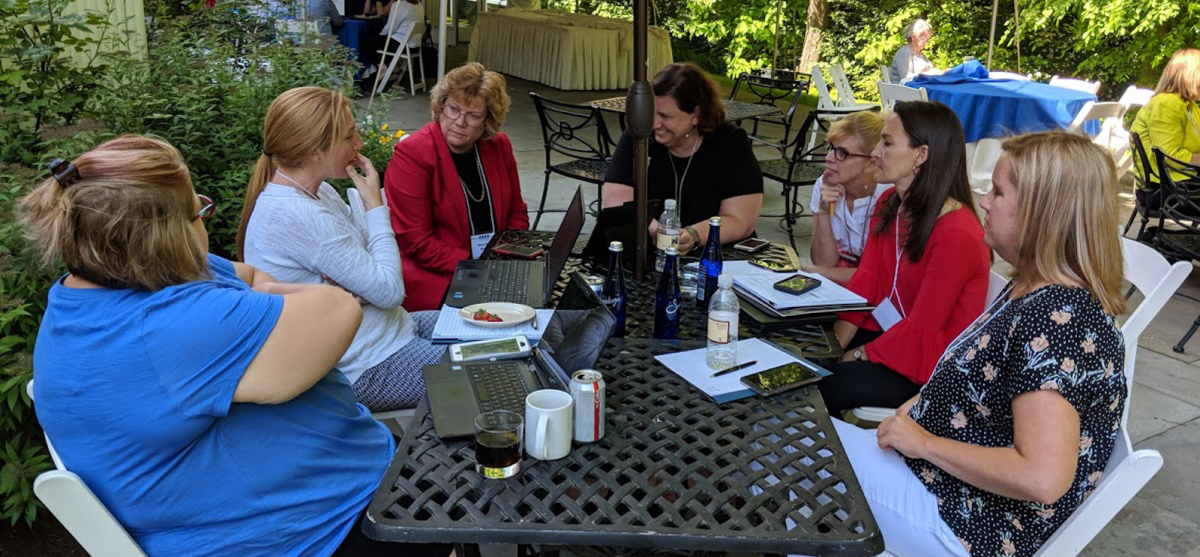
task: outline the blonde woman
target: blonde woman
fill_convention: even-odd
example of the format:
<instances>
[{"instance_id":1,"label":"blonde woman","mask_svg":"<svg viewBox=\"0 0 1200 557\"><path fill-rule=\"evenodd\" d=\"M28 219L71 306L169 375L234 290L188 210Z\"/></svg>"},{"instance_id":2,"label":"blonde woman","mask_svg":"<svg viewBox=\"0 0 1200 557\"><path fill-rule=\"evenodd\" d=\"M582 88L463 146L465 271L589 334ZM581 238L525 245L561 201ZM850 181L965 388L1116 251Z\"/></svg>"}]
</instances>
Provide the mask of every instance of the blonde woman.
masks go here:
<instances>
[{"instance_id":1,"label":"blonde woman","mask_svg":"<svg viewBox=\"0 0 1200 557\"><path fill-rule=\"evenodd\" d=\"M1063 132L1047 132L1008 139L994 171L993 188L983 199L986 242L1014 268L1012 281L998 299L948 347L922 391L882 422L875 433L834 421L887 543L887 550L899 556L966 555L1032 556L1098 484L1114 445L1126 397L1123 338L1115 318L1124 311L1122 254L1117 234L1117 179L1111 155L1082 136Z\"/></svg>"},{"instance_id":2,"label":"blonde woman","mask_svg":"<svg viewBox=\"0 0 1200 557\"><path fill-rule=\"evenodd\" d=\"M880 140L885 120L878 112L862 111L850 115L834 123L827 134L826 170L813 186L811 209L814 223L810 250L811 264L804 270L820 274L843 285L848 283L858 265L868 239L870 222L881 195L892 188L892 184L878 184L875 175L875 167L871 154Z\"/></svg>"},{"instance_id":3,"label":"blonde woman","mask_svg":"<svg viewBox=\"0 0 1200 557\"><path fill-rule=\"evenodd\" d=\"M392 210L392 225L403 260L403 269L409 294L403 306L411 311L438 309L459 260L479 257L493 234L505 230L527 230L529 223L526 205L522 199L517 167L509 137L500 131L511 105L503 76L477 63L468 63L447 73L431 90L431 122L397 146L383 181Z\"/></svg>"},{"instance_id":4,"label":"blonde woman","mask_svg":"<svg viewBox=\"0 0 1200 557\"><path fill-rule=\"evenodd\" d=\"M330 555L343 546L362 544L358 523L392 457L394 446L390 432L357 404L343 374L329 372L351 341L363 313L348 293L332 286L283 284L251 266L208 254L204 221L215 213L213 201L196 194L180 152L162 139L124 135L53 167L52 176L21 201L21 214L46 261L62 260L69 272L52 285L34 353L36 414L59 455L87 484L147 554L183 557L215 555Z\"/></svg>"},{"instance_id":5,"label":"blonde woman","mask_svg":"<svg viewBox=\"0 0 1200 557\"><path fill-rule=\"evenodd\" d=\"M1148 154L1153 147L1158 147L1171 157L1194 164L1200 164L1200 71L1200 49L1183 49L1175 53L1165 67L1155 90L1155 94L1147 104L1139 110L1131 127L1131 131L1138 133Z\"/></svg>"},{"instance_id":6,"label":"blonde woman","mask_svg":"<svg viewBox=\"0 0 1200 557\"><path fill-rule=\"evenodd\" d=\"M363 145L356 131L349 101L342 93L316 87L301 87L283 93L270 105L263 128L264 153L259 157L249 184L238 233L238 251L244 260L286 282L306 284L332 283L341 286L363 302L363 319L351 345L335 366L351 380L358 400L374 411L415 407L426 393L420 368L440 361L446 348L429 342L437 312L408 313L401 306L407 295L396 241L391 228L388 209L382 202L378 175L369 159L357 152ZM326 179L351 178L364 201L366 226L359 225L352 217L350 209Z\"/></svg>"}]
</instances>

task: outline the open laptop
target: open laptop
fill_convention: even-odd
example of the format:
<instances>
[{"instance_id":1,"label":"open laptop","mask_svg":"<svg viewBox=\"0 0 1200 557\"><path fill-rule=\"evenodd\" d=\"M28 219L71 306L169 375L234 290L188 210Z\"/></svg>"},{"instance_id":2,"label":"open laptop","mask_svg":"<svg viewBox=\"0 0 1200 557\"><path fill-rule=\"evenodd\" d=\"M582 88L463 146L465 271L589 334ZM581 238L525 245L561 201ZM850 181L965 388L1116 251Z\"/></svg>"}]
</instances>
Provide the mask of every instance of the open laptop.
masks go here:
<instances>
[{"instance_id":1,"label":"open laptop","mask_svg":"<svg viewBox=\"0 0 1200 557\"><path fill-rule=\"evenodd\" d=\"M535 308L545 307L584 224L584 211L580 187L566 212L544 261L494 260L465 260L459 261L443 303L453 307L463 307L482 302L508 302L525 304Z\"/></svg>"},{"instance_id":2,"label":"open laptop","mask_svg":"<svg viewBox=\"0 0 1200 557\"><path fill-rule=\"evenodd\" d=\"M440 364L423 367L423 373L436 433L441 439L474 435L474 417L487 410L504 409L524 415L525 399L529 393L544 388L568 390L571 372L594 367L615 326L615 317L579 273L571 273L568 285L539 345L533 349L531 358L520 360Z\"/></svg>"}]
</instances>

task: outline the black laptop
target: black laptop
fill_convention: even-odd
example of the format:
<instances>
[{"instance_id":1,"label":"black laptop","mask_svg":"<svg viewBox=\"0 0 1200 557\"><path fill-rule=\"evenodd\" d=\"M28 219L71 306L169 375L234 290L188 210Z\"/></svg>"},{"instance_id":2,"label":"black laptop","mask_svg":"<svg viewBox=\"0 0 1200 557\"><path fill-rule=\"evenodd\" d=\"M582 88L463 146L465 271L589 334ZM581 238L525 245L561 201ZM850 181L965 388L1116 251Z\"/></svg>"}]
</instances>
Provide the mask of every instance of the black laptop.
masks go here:
<instances>
[{"instance_id":1,"label":"black laptop","mask_svg":"<svg viewBox=\"0 0 1200 557\"><path fill-rule=\"evenodd\" d=\"M529 393L544 388L567 390L572 372L594 367L615 326L615 318L579 272L571 273L568 285L538 346L533 349L531 358L521 360L440 364L423 367L423 373L436 433L441 438L465 437L474 434L474 417L485 411L503 409L524 415L525 399Z\"/></svg>"},{"instance_id":2,"label":"black laptop","mask_svg":"<svg viewBox=\"0 0 1200 557\"><path fill-rule=\"evenodd\" d=\"M482 302L507 302L524 304L536 308L545 307L584 224L584 212L580 187L576 193L562 221L544 261L496 260L464 260L459 262L444 300L444 304L459 308Z\"/></svg>"}]
</instances>

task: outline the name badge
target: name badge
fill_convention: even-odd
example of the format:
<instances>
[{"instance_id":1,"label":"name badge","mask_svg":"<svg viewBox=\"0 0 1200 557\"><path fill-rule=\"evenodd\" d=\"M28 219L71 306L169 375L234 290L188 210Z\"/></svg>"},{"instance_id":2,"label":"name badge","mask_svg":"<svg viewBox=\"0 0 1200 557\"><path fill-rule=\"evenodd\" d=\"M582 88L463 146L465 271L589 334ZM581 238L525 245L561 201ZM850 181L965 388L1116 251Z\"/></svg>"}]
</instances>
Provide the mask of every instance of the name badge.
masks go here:
<instances>
[{"instance_id":1,"label":"name badge","mask_svg":"<svg viewBox=\"0 0 1200 557\"><path fill-rule=\"evenodd\" d=\"M890 298L885 298L872 312L872 317L877 321L884 331L887 331L902 319L901 316L893 304Z\"/></svg>"},{"instance_id":2,"label":"name badge","mask_svg":"<svg viewBox=\"0 0 1200 557\"><path fill-rule=\"evenodd\" d=\"M471 245L472 259L479 259L489 243L494 234L495 233L488 233L486 234L480 234L471 236Z\"/></svg>"}]
</instances>

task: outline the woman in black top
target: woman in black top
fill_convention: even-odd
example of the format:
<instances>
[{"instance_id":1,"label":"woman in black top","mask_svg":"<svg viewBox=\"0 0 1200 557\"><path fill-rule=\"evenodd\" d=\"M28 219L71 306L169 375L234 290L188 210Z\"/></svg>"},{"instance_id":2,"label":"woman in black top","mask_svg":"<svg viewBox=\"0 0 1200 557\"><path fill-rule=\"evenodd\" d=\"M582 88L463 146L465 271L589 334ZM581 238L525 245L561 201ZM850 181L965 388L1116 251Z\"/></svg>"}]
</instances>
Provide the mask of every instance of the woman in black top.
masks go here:
<instances>
[{"instance_id":1,"label":"woman in black top","mask_svg":"<svg viewBox=\"0 0 1200 557\"><path fill-rule=\"evenodd\" d=\"M679 236L679 253L686 253L694 247L706 245L709 232L708 218L721 215L721 242L728 243L739 241L753 234L762 205L763 179L749 139L744 130L726 122L724 108L712 80L693 63L675 63L667 66L655 76L652 86L655 94L654 136L649 146L648 195L649 199L676 199L678 214L686 232ZM634 199L633 176L633 138L626 132L621 139L606 174L603 189L604 208L615 207ZM656 218L650 225L651 238L656 234L658 222Z\"/></svg>"}]
</instances>

